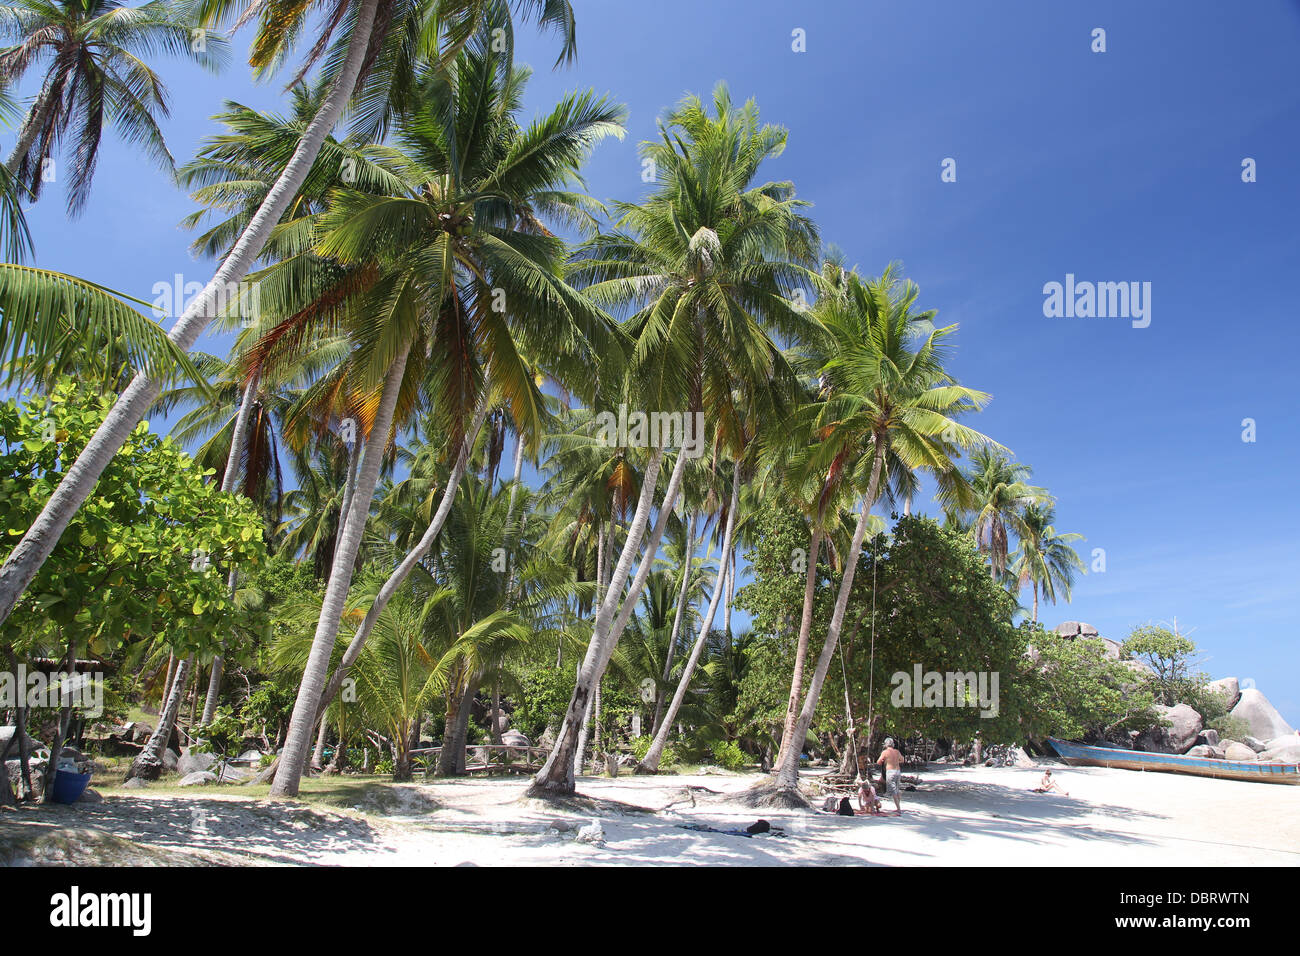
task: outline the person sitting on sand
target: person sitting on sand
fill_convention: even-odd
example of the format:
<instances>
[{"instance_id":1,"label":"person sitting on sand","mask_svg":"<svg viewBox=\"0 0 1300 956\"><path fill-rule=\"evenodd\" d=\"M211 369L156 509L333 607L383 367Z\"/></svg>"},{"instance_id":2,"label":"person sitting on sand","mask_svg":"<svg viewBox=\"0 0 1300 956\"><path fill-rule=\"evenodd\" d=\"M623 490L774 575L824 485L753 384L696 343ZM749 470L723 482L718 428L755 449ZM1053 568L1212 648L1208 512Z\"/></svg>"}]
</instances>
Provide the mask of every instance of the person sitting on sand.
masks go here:
<instances>
[{"instance_id":1,"label":"person sitting on sand","mask_svg":"<svg viewBox=\"0 0 1300 956\"><path fill-rule=\"evenodd\" d=\"M875 815L881 812L881 801L869 777L862 777L858 792L859 804L859 811Z\"/></svg>"},{"instance_id":2,"label":"person sitting on sand","mask_svg":"<svg viewBox=\"0 0 1300 956\"><path fill-rule=\"evenodd\" d=\"M1069 796L1068 792L1064 791L1058 783L1052 779L1052 772L1049 768L1045 772L1040 782L1039 787L1033 789L1031 792L1040 793L1059 792L1066 796Z\"/></svg>"},{"instance_id":3,"label":"person sitting on sand","mask_svg":"<svg viewBox=\"0 0 1300 956\"><path fill-rule=\"evenodd\" d=\"M895 805L895 815L901 815L901 804L900 791L902 755L894 746L893 738L887 738L884 742L884 748L876 763L883 765L885 773L885 795L893 798Z\"/></svg>"}]
</instances>

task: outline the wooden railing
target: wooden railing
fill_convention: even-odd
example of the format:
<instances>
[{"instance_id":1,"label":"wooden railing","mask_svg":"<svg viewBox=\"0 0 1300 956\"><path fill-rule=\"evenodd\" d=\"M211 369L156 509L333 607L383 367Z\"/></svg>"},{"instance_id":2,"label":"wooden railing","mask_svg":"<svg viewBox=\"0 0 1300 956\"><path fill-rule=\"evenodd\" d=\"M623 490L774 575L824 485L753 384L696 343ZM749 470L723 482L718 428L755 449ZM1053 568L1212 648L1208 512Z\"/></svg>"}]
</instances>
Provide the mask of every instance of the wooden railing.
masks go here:
<instances>
[{"instance_id":1,"label":"wooden railing","mask_svg":"<svg viewBox=\"0 0 1300 956\"><path fill-rule=\"evenodd\" d=\"M550 753L549 748L500 745L466 745L466 750L465 773L534 773L541 769ZM437 767L443 748L435 747L410 751L412 758L425 757L426 774Z\"/></svg>"}]
</instances>

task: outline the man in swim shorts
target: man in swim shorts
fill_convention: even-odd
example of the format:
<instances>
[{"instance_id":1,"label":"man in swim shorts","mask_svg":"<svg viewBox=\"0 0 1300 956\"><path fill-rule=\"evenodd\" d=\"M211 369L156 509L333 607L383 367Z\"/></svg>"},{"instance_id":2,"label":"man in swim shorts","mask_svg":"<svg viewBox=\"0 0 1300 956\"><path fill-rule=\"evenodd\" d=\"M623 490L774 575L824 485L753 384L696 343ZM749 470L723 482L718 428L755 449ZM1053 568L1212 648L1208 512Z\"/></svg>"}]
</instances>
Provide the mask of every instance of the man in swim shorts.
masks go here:
<instances>
[{"instance_id":1,"label":"man in swim shorts","mask_svg":"<svg viewBox=\"0 0 1300 956\"><path fill-rule=\"evenodd\" d=\"M895 815L901 815L901 799L900 792L902 755L894 746L893 738L887 738L884 742L884 748L878 759L877 764L883 765L885 776L885 795L893 799L896 807Z\"/></svg>"}]
</instances>

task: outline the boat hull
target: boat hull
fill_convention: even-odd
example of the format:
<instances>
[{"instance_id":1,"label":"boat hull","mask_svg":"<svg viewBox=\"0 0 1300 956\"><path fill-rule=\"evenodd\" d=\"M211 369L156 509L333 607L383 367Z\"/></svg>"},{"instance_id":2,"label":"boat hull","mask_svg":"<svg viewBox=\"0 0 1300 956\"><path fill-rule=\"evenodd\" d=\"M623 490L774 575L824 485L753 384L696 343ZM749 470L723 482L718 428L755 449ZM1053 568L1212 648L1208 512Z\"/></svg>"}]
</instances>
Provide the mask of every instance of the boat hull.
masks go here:
<instances>
[{"instance_id":1,"label":"boat hull","mask_svg":"<svg viewBox=\"0 0 1300 956\"><path fill-rule=\"evenodd\" d=\"M1142 771L1175 773L1254 782L1289 784L1300 784L1300 764L1286 763L1259 763L1122 750L1076 744L1049 738L1048 742L1066 764L1073 766L1093 766Z\"/></svg>"}]
</instances>

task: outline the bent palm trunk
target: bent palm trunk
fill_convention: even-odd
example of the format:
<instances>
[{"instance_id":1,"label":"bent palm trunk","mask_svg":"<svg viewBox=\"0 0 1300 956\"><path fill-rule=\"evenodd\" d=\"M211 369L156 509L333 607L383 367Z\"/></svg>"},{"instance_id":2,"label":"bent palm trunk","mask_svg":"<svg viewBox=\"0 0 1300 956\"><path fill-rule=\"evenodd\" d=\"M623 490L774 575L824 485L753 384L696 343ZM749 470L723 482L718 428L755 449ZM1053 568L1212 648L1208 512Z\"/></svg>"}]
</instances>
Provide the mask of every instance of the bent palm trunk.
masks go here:
<instances>
[{"instance_id":1,"label":"bent palm trunk","mask_svg":"<svg viewBox=\"0 0 1300 956\"><path fill-rule=\"evenodd\" d=\"M253 377L246 384L234 425L228 457L220 490L228 493L234 491L257 387L257 378ZM221 653L213 658L201 723L205 727L213 720L219 696L224 668L223 656L225 649L224 645ZM232 567L229 571L228 582L228 595L233 605L237 587L238 575L237 569Z\"/></svg>"},{"instance_id":2,"label":"bent palm trunk","mask_svg":"<svg viewBox=\"0 0 1300 956\"><path fill-rule=\"evenodd\" d=\"M687 541L682 579L666 654L661 685L666 686L670 676L677 642L681 633L689 589L690 574L693 566L694 548L694 519L688 515ZM661 689L656 694L655 710L651 727L651 735L656 735L661 724L663 711L666 699Z\"/></svg>"},{"instance_id":3,"label":"bent palm trunk","mask_svg":"<svg viewBox=\"0 0 1300 956\"><path fill-rule=\"evenodd\" d=\"M814 527L811 540L801 618L791 687L777 760L779 766L782 757L792 745L802 748L803 740L794 745L793 739L803 695L803 677L805 668L813 614L818 559L821 547L822 531L820 527Z\"/></svg>"},{"instance_id":4,"label":"bent palm trunk","mask_svg":"<svg viewBox=\"0 0 1300 956\"><path fill-rule=\"evenodd\" d=\"M394 415L410 347L409 341L402 347L387 374L366 447L341 546L336 552L312 646L294 707L280 767L271 790L272 797L297 796L300 778L319 716L319 707L355 564Z\"/></svg>"},{"instance_id":5,"label":"bent palm trunk","mask_svg":"<svg viewBox=\"0 0 1300 956\"><path fill-rule=\"evenodd\" d=\"M719 604L725 592L724 576L728 573L727 568L735 528L738 505L740 478L739 462L735 464L730 505L722 543L719 569L714 582L713 594L699 632L671 702L648 751L637 767L637 773L653 773L657 771L668 736L683 701L706 641Z\"/></svg>"},{"instance_id":6,"label":"bent palm trunk","mask_svg":"<svg viewBox=\"0 0 1300 956\"><path fill-rule=\"evenodd\" d=\"M275 227L306 178L328 134L336 124L352 94L370 41L378 0L361 0L342 67L314 119L308 124L290 160L217 272L172 328L168 337L181 348L188 351L215 315L218 298L244 277L256 260ZM140 372L123 392L26 533L0 567L0 622L4 621L57 544L66 527L91 492L101 474L157 397L162 383Z\"/></svg>"},{"instance_id":7,"label":"bent palm trunk","mask_svg":"<svg viewBox=\"0 0 1300 956\"><path fill-rule=\"evenodd\" d=\"M157 725L141 753L134 759L126 778L138 777L148 780L156 780L161 774L163 765L162 756L169 740L181 706L190 671L194 665L194 654L177 662L176 672Z\"/></svg>"},{"instance_id":8,"label":"bent palm trunk","mask_svg":"<svg viewBox=\"0 0 1300 956\"><path fill-rule=\"evenodd\" d=\"M860 556L872 506L876 497L883 461L883 446L878 442L867 495L863 502L849 551L845 558L845 566L827 634L796 725L791 746L787 748L774 772L777 785L784 789L796 789L798 780L798 748L793 742L804 740L811 725L818 697L825 680L840 635L857 564Z\"/></svg>"},{"instance_id":9,"label":"bent palm trunk","mask_svg":"<svg viewBox=\"0 0 1300 956\"><path fill-rule=\"evenodd\" d=\"M636 510L618 563L598 612L593 634L583 661L578 670L573 691L554 746L546 762L536 776L529 791L537 794L570 793L574 792L574 764L579 736L596 683L600 678L616 643L611 637L614 614L647 525L662 461L663 449L656 445L651 453Z\"/></svg>"},{"instance_id":10,"label":"bent palm trunk","mask_svg":"<svg viewBox=\"0 0 1300 956\"><path fill-rule=\"evenodd\" d=\"M322 714L339 692L350 669L358 658L380 615L416 566L426 555L439 535L451 510L461 480L466 470L471 450L487 414L488 403L485 395L447 481L439 506L421 539L386 580L350 642L334 674L328 682L317 706L317 713Z\"/></svg>"}]
</instances>

